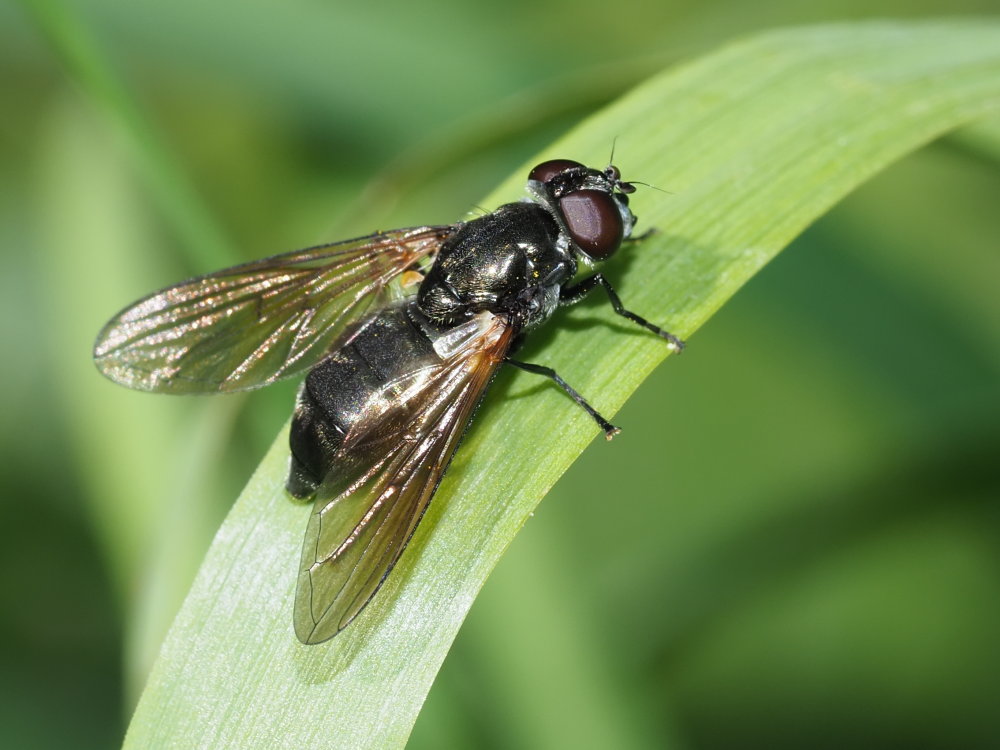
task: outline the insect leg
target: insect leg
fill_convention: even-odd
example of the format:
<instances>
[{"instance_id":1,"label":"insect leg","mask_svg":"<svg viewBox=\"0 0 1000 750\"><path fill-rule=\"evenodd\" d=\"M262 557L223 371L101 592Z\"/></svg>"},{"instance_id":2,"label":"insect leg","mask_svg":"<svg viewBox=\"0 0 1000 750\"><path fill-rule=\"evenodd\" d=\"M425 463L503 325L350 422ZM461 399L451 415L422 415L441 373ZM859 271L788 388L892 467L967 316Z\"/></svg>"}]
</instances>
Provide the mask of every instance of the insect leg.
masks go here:
<instances>
[{"instance_id":1,"label":"insect leg","mask_svg":"<svg viewBox=\"0 0 1000 750\"><path fill-rule=\"evenodd\" d=\"M560 294L560 300L564 303L573 303L581 299L598 285L603 287L608 296L614 310L617 314L634 322L666 340L671 348L678 353L682 351L685 345L683 340L651 323L638 315L625 309L620 299L608 280L599 272L574 285L563 288Z\"/></svg>"},{"instance_id":2,"label":"insect leg","mask_svg":"<svg viewBox=\"0 0 1000 750\"><path fill-rule=\"evenodd\" d=\"M505 362L523 370L550 378L596 421L605 434L606 439L610 440L620 432L620 428L615 427L602 416L574 389L551 368L531 363L522 362L508 357Z\"/></svg>"}]
</instances>

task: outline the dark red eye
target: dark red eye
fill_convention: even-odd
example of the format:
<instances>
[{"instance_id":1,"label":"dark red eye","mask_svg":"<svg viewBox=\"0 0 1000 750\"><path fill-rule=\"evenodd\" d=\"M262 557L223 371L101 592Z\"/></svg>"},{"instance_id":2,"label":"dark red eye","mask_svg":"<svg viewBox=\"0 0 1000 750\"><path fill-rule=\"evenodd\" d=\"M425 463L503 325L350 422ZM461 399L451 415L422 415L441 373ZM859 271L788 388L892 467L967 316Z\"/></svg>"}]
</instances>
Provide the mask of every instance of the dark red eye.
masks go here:
<instances>
[{"instance_id":1,"label":"dark red eye","mask_svg":"<svg viewBox=\"0 0 1000 750\"><path fill-rule=\"evenodd\" d=\"M604 191L587 189L572 192L559 199L559 207L571 237L578 246L587 256L596 261L605 260L617 250L624 238L624 224L621 213L612 195Z\"/></svg>"},{"instance_id":2,"label":"dark red eye","mask_svg":"<svg viewBox=\"0 0 1000 750\"><path fill-rule=\"evenodd\" d=\"M548 182L558 175L566 171L574 169L588 169L582 164L575 161L563 159L557 159L544 162L534 167L529 174L529 179L539 181L544 183Z\"/></svg>"}]
</instances>

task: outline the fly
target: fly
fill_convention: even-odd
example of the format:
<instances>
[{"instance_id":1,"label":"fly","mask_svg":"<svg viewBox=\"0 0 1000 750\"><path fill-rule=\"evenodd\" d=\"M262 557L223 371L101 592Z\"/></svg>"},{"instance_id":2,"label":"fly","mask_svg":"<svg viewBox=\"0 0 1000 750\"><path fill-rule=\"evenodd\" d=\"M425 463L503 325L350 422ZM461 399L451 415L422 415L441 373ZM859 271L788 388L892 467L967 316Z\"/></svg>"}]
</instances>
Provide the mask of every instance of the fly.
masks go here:
<instances>
[{"instance_id":1,"label":"fly","mask_svg":"<svg viewBox=\"0 0 1000 750\"><path fill-rule=\"evenodd\" d=\"M600 286L616 313L660 336L676 351L684 346L680 339L624 308L608 279L594 269L631 237L636 219L627 202L634 188L612 164L602 171L563 159L543 162L529 172L528 198L466 222L395 230L255 261L185 281L145 297L117 314L100 332L93 353L98 369L111 380L134 389L177 394L229 392L258 388L282 378L307 373L299 392L290 434L291 457L287 488L294 497L316 499L304 540L293 620L298 639L308 644L326 641L347 626L374 596L399 559L425 511L490 382L503 363L550 378L593 418L609 439L619 431L552 369L512 358L525 334L548 319L559 305L573 303Z\"/></svg>"}]
</instances>

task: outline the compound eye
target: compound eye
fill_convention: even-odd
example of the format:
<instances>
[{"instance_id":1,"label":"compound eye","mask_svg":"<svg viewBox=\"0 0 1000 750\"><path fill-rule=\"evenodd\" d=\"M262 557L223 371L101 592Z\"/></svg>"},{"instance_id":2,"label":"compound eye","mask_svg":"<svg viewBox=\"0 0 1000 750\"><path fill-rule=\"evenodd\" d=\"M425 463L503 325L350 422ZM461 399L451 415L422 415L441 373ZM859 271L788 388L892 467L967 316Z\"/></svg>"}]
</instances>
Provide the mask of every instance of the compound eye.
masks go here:
<instances>
[{"instance_id":1,"label":"compound eye","mask_svg":"<svg viewBox=\"0 0 1000 750\"><path fill-rule=\"evenodd\" d=\"M586 170L584 165L575 161L563 159L556 159L544 162L534 167L529 174L529 179L545 183L550 181L555 177L569 170L581 169Z\"/></svg>"},{"instance_id":2,"label":"compound eye","mask_svg":"<svg viewBox=\"0 0 1000 750\"><path fill-rule=\"evenodd\" d=\"M603 261L612 255L619 247L624 237L624 223L620 210L613 197L605 191L585 189L572 192L559 199L559 207L571 237L578 247L590 258L596 261Z\"/></svg>"}]
</instances>

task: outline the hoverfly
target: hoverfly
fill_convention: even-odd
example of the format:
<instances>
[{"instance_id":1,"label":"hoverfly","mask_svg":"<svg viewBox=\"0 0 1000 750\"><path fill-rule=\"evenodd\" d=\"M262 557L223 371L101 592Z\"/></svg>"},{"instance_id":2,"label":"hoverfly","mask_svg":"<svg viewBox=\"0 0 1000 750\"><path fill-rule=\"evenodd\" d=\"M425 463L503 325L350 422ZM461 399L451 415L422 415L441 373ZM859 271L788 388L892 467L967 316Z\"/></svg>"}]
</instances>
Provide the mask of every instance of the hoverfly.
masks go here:
<instances>
[{"instance_id":1,"label":"hoverfly","mask_svg":"<svg viewBox=\"0 0 1000 750\"><path fill-rule=\"evenodd\" d=\"M288 491L297 498L316 497L304 540L294 614L295 633L304 644L324 642L345 628L370 601L398 561L428 505L480 401L499 367L504 363L551 378L594 419L609 439L618 431L551 369L511 358L526 332L548 319L559 305L575 302L597 287L603 288L616 312L658 335L679 351L681 340L624 308L608 279L593 269L631 237L636 218L627 204L635 185L624 181L615 165L599 171L561 158L532 168L527 185L530 197L466 222L395 230L267 258L185 281L143 298L114 316L98 335L93 354L98 369L111 380L134 389L181 394L250 390L306 371L291 426Z\"/></svg>"}]
</instances>

